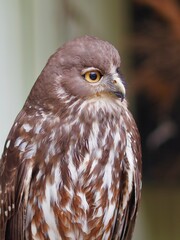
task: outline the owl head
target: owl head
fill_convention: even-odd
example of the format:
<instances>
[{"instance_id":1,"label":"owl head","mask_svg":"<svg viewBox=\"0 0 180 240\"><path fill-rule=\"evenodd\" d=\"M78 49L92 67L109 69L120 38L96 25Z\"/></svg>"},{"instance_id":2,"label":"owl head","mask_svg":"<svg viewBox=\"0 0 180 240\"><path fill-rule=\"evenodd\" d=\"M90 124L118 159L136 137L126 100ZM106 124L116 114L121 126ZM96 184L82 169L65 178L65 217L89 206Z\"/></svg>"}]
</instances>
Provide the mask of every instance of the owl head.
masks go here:
<instances>
[{"instance_id":1,"label":"owl head","mask_svg":"<svg viewBox=\"0 0 180 240\"><path fill-rule=\"evenodd\" d=\"M53 101L60 101L63 99L72 97L80 99L99 98L107 98L123 100L125 96L125 89L120 71L120 57L118 52L115 47L106 41L101 40L95 37L85 36L76 39L65 44L54 53L49 59L45 67L36 82L30 94L29 100L35 102L40 105L49 103L51 106Z\"/></svg>"}]
</instances>

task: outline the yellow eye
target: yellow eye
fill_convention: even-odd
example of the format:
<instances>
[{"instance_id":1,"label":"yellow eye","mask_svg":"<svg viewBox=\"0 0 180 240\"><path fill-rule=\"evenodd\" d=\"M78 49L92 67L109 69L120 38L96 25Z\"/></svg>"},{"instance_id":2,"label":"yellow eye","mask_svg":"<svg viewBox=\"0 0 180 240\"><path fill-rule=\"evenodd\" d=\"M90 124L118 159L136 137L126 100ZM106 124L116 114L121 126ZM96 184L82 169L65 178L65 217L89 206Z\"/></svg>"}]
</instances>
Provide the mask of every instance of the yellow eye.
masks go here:
<instances>
[{"instance_id":1,"label":"yellow eye","mask_svg":"<svg viewBox=\"0 0 180 240\"><path fill-rule=\"evenodd\" d=\"M102 77L101 73L97 70L93 70L95 71L89 71L84 74L84 79L85 77L86 81L93 83L94 83L98 82L101 78Z\"/></svg>"}]
</instances>

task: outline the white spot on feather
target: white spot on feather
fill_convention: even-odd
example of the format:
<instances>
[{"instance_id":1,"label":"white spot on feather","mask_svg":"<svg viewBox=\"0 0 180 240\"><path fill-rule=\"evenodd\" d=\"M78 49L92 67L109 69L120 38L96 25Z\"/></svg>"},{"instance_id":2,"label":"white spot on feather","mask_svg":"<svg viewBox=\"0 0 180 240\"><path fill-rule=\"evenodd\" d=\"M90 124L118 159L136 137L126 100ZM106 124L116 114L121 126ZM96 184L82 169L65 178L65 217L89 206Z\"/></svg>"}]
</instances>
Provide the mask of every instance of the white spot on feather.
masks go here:
<instances>
[{"instance_id":1,"label":"white spot on feather","mask_svg":"<svg viewBox=\"0 0 180 240\"><path fill-rule=\"evenodd\" d=\"M52 185L50 185L51 203L52 202L53 202L57 203L58 201L58 197L57 193L58 193L57 189L59 189L59 186L61 181L61 177L59 169L60 169L60 164L57 164L59 165L54 168L52 168L52 176L54 176L54 181Z\"/></svg>"},{"instance_id":2,"label":"white spot on feather","mask_svg":"<svg viewBox=\"0 0 180 240\"><path fill-rule=\"evenodd\" d=\"M42 205L42 210L44 214L44 219L49 227L47 232L50 239L61 239L59 233L56 222L56 218L53 209L51 207L51 201L52 193L54 193L54 188L52 191L52 186L48 181L46 184L45 195L45 197L43 201L41 207Z\"/></svg>"},{"instance_id":3,"label":"white spot on feather","mask_svg":"<svg viewBox=\"0 0 180 240\"><path fill-rule=\"evenodd\" d=\"M30 222L31 222L35 212L34 213L34 209L33 209L31 204L27 204L27 208L26 221L26 228L27 228Z\"/></svg>"},{"instance_id":4,"label":"white spot on feather","mask_svg":"<svg viewBox=\"0 0 180 240\"><path fill-rule=\"evenodd\" d=\"M112 172L114 161L114 154L115 152L114 151L116 150L112 149L111 149L109 153L109 158L104 170L103 182L103 186L104 188L108 187L106 188L110 189L112 182Z\"/></svg>"},{"instance_id":5,"label":"white spot on feather","mask_svg":"<svg viewBox=\"0 0 180 240\"><path fill-rule=\"evenodd\" d=\"M77 171L77 174L80 175L85 171L90 159L90 155L87 153L86 152L84 159L80 165L79 166L78 170L74 170Z\"/></svg>"},{"instance_id":6,"label":"white spot on feather","mask_svg":"<svg viewBox=\"0 0 180 240\"><path fill-rule=\"evenodd\" d=\"M97 213L96 212L96 217L101 217L103 215L103 211L102 207L99 207Z\"/></svg>"},{"instance_id":7,"label":"white spot on feather","mask_svg":"<svg viewBox=\"0 0 180 240\"><path fill-rule=\"evenodd\" d=\"M90 210L89 209L89 205L86 198L85 194L81 192L77 192L77 196L79 196L81 200L81 206L84 211Z\"/></svg>"},{"instance_id":8,"label":"white spot on feather","mask_svg":"<svg viewBox=\"0 0 180 240\"><path fill-rule=\"evenodd\" d=\"M54 131L52 131L49 138L52 140L54 139L56 132Z\"/></svg>"},{"instance_id":9,"label":"white spot on feather","mask_svg":"<svg viewBox=\"0 0 180 240\"><path fill-rule=\"evenodd\" d=\"M29 132L32 128L32 126L30 126L27 122L25 125L24 123L22 127L24 128L25 132Z\"/></svg>"},{"instance_id":10,"label":"white spot on feather","mask_svg":"<svg viewBox=\"0 0 180 240\"><path fill-rule=\"evenodd\" d=\"M77 170L76 165L75 167L74 162L72 158L73 154L73 148L72 143L70 146L67 154L68 158L68 169L71 175L72 180L75 184L77 180L78 179Z\"/></svg>"},{"instance_id":11,"label":"white spot on feather","mask_svg":"<svg viewBox=\"0 0 180 240\"><path fill-rule=\"evenodd\" d=\"M101 140L103 147L105 145L107 137L110 131L110 129L109 124L108 124L105 130L103 138Z\"/></svg>"},{"instance_id":12,"label":"white spot on feather","mask_svg":"<svg viewBox=\"0 0 180 240\"><path fill-rule=\"evenodd\" d=\"M39 134L42 127L42 123L40 124L36 124L35 129L34 127L35 134Z\"/></svg>"},{"instance_id":13,"label":"white spot on feather","mask_svg":"<svg viewBox=\"0 0 180 240\"><path fill-rule=\"evenodd\" d=\"M40 181L39 180L41 177L43 173L40 169L38 173L36 176L36 181Z\"/></svg>"},{"instance_id":14,"label":"white spot on feather","mask_svg":"<svg viewBox=\"0 0 180 240\"><path fill-rule=\"evenodd\" d=\"M104 217L103 222L104 220L104 224L106 227L113 216L115 211L115 204L111 204L107 207L109 208L106 208Z\"/></svg>"},{"instance_id":15,"label":"white spot on feather","mask_svg":"<svg viewBox=\"0 0 180 240\"><path fill-rule=\"evenodd\" d=\"M101 192L97 190L94 194L95 196L95 203L99 203L99 202L101 199Z\"/></svg>"},{"instance_id":16,"label":"white spot on feather","mask_svg":"<svg viewBox=\"0 0 180 240\"><path fill-rule=\"evenodd\" d=\"M27 142L23 142L18 148L20 151L24 152L26 147L28 143Z\"/></svg>"},{"instance_id":17,"label":"white spot on feather","mask_svg":"<svg viewBox=\"0 0 180 240\"><path fill-rule=\"evenodd\" d=\"M19 146L24 139L22 137L18 137L15 142L14 145L15 147Z\"/></svg>"},{"instance_id":18,"label":"white spot on feather","mask_svg":"<svg viewBox=\"0 0 180 240\"><path fill-rule=\"evenodd\" d=\"M84 130L84 124L82 122L80 125L80 135L83 136Z\"/></svg>"},{"instance_id":19,"label":"white spot on feather","mask_svg":"<svg viewBox=\"0 0 180 240\"><path fill-rule=\"evenodd\" d=\"M10 142L9 138L6 143L6 148L8 149L10 145L11 140Z\"/></svg>"},{"instance_id":20,"label":"white spot on feather","mask_svg":"<svg viewBox=\"0 0 180 240\"><path fill-rule=\"evenodd\" d=\"M95 158L92 162L90 172L91 174L93 172L98 163L98 160L96 159Z\"/></svg>"},{"instance_id":21,"label":"white spot on feather","mask_svg":"<svg viewBox=\"0 0 180 240\"><path fill-rule=\"evenodd\" d=\"M88 153L87 152L84 158L84 162L88 162L90 158L90 154Z\"/></svg>"},{"instance_id":22,"label":"white spot on feather","mask_svg":"<svg viewBox=\"0 0 180 240\"><path fill-rule=\"evenodd\" d=\"M102 157L102 150L99 148L97 149L95 155L96 153L96 158L99 159L103 158Z\"/></svg>"},{"instance_id":23,"label":"white spot on feather","mask_svg":"<svg viewBox=\"0 0 180 240\"><path fill-rule=\"evenodd\" d=\"M32 144L28 146L28 148L25 153L24 156L25 159L30 159L35 156L35 155L37 151L37 145L36 144Z\"/></svg>"},{"instance_id":24,"label":"white spot on feather","mask_svg":"<svg viewBox=\"0 0 180 240\"><path fill-rule=\"evenodd\" d=\"M97 122L93 122L92 124L92 128L90 133L88 141L89 145L89 152L91 152L95 149L97 149L98 145L97 143L99 131L99 126Z\"/></svg>"},{"instance_id":25,"label":"white spot on feather","mask_svg":"<svg viewBox=\"0 0 180 240\"><path fill-rule=\"evenodd\" d=\"M4 213L7 218L8 216L8 211L5 211Z\"/></svg>"},{"instance_id":26,"label":"white spot on feather","mask_svg":"<svg viewBox=\"0 0 180 240\"><path fill-rule=\"evenodd\" d=\"M119 130L118 128L114 135L113 137L115 138L113 138L114 142L114 148L118 148L117 147L120 141L120 135Z\"/></svg>"},{"instance_id":27,"label":"white spot on feather","mask_svg":"<svg viewBox=\"0 0 180 240\"><path fill-rule=\"evenodd\" d=\"M33 222L31 225L32 236L35 237L37 233L37 229L35 224Z\"/></svg>"},{"instance_id":28,"label":"white spot on feather","mask_svg":"<svg viewBox=\"0 0 180 240\"><path fill-rule=\"evenodd\" d=\"M48 149L49 155L50 153L53 157L56 153L55 146L55 142L52 142L49 147L49 151Z\"/></svg>"},{"instance_id":29,"label":"white spot on feather","mask_svg":"<svg viewBox=\"0 0 180 240\"><path fill-rule=\"evenodd\" d=\"M131 139L131 137L129 133L127 135L127 139L126 154L129 165L129 169L126 169L128 178L128 192L127 190L123 198L123 209L125 208L129 199L129 195L132 190L132 186L134 173L134 154L132 150Z\"/></svg>"}]
</instances>

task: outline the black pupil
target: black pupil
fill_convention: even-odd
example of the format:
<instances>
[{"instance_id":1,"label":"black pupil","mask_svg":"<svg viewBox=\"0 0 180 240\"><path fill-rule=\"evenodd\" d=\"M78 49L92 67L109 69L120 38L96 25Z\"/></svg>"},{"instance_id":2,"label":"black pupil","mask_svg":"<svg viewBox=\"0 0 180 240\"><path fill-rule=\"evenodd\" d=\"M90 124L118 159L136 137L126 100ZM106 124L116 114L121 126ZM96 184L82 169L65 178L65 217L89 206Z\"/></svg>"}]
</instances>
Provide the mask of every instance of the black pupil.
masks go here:
<instances>
[{"instance_id":1,"label":"black pupil","mask_svg":"<svg viewBox=\"0 0 180 240\"><path fill-rule=\"evenodd\" d=\"M89 75L90 79L92 80L96 80L97 78L98 77L96 72L91 72Z\"/></svg>"}]
</instances>

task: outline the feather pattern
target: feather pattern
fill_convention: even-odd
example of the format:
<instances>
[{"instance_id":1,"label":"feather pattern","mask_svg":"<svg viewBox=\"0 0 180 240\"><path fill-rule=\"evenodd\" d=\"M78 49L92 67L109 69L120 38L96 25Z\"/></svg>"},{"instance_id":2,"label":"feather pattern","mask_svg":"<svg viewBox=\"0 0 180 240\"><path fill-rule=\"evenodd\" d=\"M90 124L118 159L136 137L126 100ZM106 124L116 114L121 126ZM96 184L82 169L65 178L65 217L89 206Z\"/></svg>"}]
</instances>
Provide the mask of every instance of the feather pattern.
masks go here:
<instances>
[{"instance_id":1,"label":"feather pattern","mask_svg":"<svg viewBox=\"0 0 180 240\"><path fill-rule=\"evenodd\" d=\"M133 229L140 197L141 183L141 160L140 141L138 131L132 116L128 110L126 100L122 101L108 91L85 89L85 84L80 82L85 90L87 96L81 93L82 89L80 89L80 95L76 95L77 87L71 89L69 83L64 81L63 73L66 75L66 79L70 79L71 71L64 70L63 54L67 45L60 51L61 57L58 61L63 62L63 66L57 68L57 55L51 57L49 61L32 90L21 112L17 117L6 141L1 163L0 182L0 235L2 240L11 239L15 240L34 239L39 240L48 239L52 240L67 239L130 239ZM73 46L82 41L103 45L102 51L107 48L111 49L111 58L107 57L110 65L116 70L115 65L119 61L116 50L108 43L89 36L75 41ZM55 78L50 86L48 75ZM43 94L49 86L48 98ZM105 71L108 67L106 61ZM77 72L73 70L74 77ZM53 71L49 66L54 66ZM56 65L52 65L54 60ZM80 68L80 64L75 67ZM104 88L104 84L99 89Z\"/></svg>"}]
</instances>

